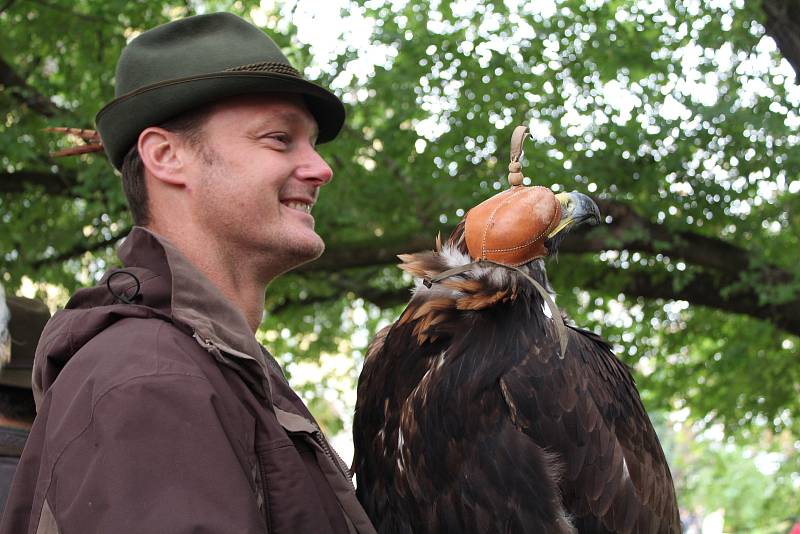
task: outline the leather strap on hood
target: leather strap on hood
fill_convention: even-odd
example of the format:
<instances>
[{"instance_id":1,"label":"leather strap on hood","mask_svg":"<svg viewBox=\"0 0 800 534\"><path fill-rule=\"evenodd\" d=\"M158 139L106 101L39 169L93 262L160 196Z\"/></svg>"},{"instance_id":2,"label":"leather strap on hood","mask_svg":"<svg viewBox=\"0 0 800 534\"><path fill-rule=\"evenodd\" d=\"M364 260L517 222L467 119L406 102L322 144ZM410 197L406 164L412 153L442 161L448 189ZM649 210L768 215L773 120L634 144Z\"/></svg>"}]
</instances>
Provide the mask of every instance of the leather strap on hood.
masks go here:
<instances>
[{"instance_id":1,"label":"leather strap on hood","mask_svg":"<svg viewBox=\"0 0 800 534\"><path fill-rule=\"evenodd\" d=\"M524 141L528 135L529 129L527 126L521 125L516 127L512 134L510 153L509 173L508 178L510 186L518 186L523 184L524 177L521 171L521 166L520 159L523 152L522 147Z\"/></svg>"}]
</instances>

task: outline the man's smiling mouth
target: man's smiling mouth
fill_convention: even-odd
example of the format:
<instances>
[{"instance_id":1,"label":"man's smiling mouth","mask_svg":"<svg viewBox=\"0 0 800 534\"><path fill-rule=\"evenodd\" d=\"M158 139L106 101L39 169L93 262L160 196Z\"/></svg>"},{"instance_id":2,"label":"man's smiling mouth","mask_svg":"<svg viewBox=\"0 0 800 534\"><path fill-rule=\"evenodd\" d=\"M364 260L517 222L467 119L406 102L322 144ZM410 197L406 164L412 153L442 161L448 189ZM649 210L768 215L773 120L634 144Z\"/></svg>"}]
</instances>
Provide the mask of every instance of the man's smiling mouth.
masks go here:
<instances>
[{"instance_id":1,"label":"man's smiling mouth","mask_svg":"<svg viewBox=\"0 0 800 534\"><path fill-rule=\"evenodd\" d=\"M313 204L301 201L292 200L288 201L282 202L285 206L305 213L310 215Z\"/></svg>"}]
</instances>

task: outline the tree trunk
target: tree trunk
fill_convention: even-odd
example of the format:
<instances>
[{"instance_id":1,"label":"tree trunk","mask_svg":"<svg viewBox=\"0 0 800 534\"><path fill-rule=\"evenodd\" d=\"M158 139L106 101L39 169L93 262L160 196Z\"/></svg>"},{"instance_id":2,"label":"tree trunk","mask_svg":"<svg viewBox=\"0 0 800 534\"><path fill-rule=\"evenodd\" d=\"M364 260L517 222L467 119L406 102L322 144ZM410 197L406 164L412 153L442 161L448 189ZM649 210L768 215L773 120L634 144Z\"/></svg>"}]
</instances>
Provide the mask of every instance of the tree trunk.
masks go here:
<instances>
[{"instance_id":1,"label":"tree trunk","mask_svg":"<svg viewBox=\"0 0 800 534\"><path fill-rule=\"evenodd\" d=\"M791 64L796 76L795 81L800 85L800 0L764 0L762 5L766 16L765 23L765 29L767 34L774 39L779 50L785 59Z\"/></svg>"}]
</instances>

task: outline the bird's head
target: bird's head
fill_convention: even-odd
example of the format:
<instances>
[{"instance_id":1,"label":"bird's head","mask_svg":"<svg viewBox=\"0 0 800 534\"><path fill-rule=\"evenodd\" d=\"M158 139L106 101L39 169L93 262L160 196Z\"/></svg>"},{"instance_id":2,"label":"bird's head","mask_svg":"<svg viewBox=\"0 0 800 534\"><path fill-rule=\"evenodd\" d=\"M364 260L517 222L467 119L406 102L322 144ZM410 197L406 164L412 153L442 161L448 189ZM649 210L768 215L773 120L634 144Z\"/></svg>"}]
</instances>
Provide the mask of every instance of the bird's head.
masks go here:
<instances>
[{"instance_id":1,"label":"bird's head","mask_svg":"<svg viewBox=\"0 0 800 534\"><path fill-rule=\"evenodd\" d=\"M492 197L471 209L467 214L464 221L462 246L473 260L488 260L511 266L519 266L537 259L554 255L565 236L573 229L585 223L596 224L600 222L600 213L596 204L589 196L576 192L555 194L547 188L539 186L533 187L516 186Z\"/></svg>"},{"instance_id":2,"label":"bird's head","mask_svg":"<svg viewBox=\"0 0 800 534\"><path fill-rule=\"evenodd\" d=\"M577 192L556 194L544 187L513 186L508 190L500 193L472 208L444 244L437 238L437 251L400 255L402 269L420 279L415 294L428 299L426 306L420 306L412 317L417 319L435 309L481 310L509 302L522 302L535 307L545 304L558 332L561 358L565 354L567 339L563 319L552 298L542 259L555 254L565 235L585 222L599 223L600 215L597 205L587 196ZM421 339L437 338L420 325Z\"/></svg>"},{"instance_id":3,"label":"bird's head","mask_svg":"<svg viewBox=\"0 0 800 534\"><path fill-rule=\"evenodd\" d=\"M587 195L574 191L559 193L554 195L558 201L561 209L560 223L548 234L544 244L550 257L555 255L561 242L569 233L573 229L585 224L596 225L602 221L598 205Z\"/></svg>"},{"instance_id":4,"label":"bird's head","mask_svg":"<svg viewBox=\"0 0 800 534\"><path fill-rule=\"evenodd\" d=\"M594 201L587 196L577 192L554 194L550 189L540 186L523 186L524 178L520 161L522 143L528 134L528 126L517 126L512 136L508 180L511 187L471 208L444 245L438 238L436 251L399 256L402 269L420 279L415 296L422 294L427 298L425 307L420 306L413 317L418 318L433 309L482 310L502 303L523 301L529 311L545 304L557 331L560 345L560 357L564 357L568 339L562 316L554 302L542 260L557 253L559 245L571 230L587 222L600 223L600 212ZM431 334L425 329L422 335L426 338Z\"/></svg>"}]
</instances>

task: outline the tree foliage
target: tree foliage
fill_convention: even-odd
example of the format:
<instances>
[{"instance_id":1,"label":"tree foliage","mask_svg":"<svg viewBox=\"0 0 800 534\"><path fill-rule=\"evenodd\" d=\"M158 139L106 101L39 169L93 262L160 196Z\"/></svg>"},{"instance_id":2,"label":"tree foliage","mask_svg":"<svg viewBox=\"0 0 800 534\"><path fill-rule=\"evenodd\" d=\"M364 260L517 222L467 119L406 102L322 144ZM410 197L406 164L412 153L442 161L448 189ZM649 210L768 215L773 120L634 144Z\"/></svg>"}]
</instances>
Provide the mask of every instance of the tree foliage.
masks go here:
<instances>
[{"instance_id":1,"label":"tree foliage","mask_svg":"<svg viewBox=\"0 0 800 534\"><path fill-rule=\"evenodd\" d=\"M601 331L635 369L649 409L688 409L694 421L721 425L737 439L754 442L772 434L794 436L781 450L787 459L798 456L800 281L798 262L800 211L800 153L797 149L800 95L792 70L765 31L791 35L792 17L776 18L784 1L680 0L675 2L618 0L353 1L342 11L343 23L307 15L319 3L289 2L268 10L251 1L8 0L0 3L0 108L4 114L0 127L0 269L3 283L13 291L26 278L71 289L89 284L114 261L113 248L131 226L117 178L102 156L57 161L46 155L66 143L43 131L45 126L91 127L95 112L112 97L114 62L127 39L159 23L199 11L230 10L258 22L282 45L296 65L343 96L349 117L339 140L321 150L335 170L335 179L324 191L314 213L328 248L321 260L274 282L268 291L262 337L288 367L344 348L359 356L374 329L392 319L408 296L410 281L393 268L395 254L431 247L437 232L448 233L468 208L503 188L510 131L519 123L530 123L534 139L526 146L525 171L531 183L594 194L606 216L606 225L571 237L548 269L562 306L578 324ZM307 36L332 25L342 29L336 47L326 51ZM792 42L778 40L785 56Z\"/></svg>"}]
</instances>

